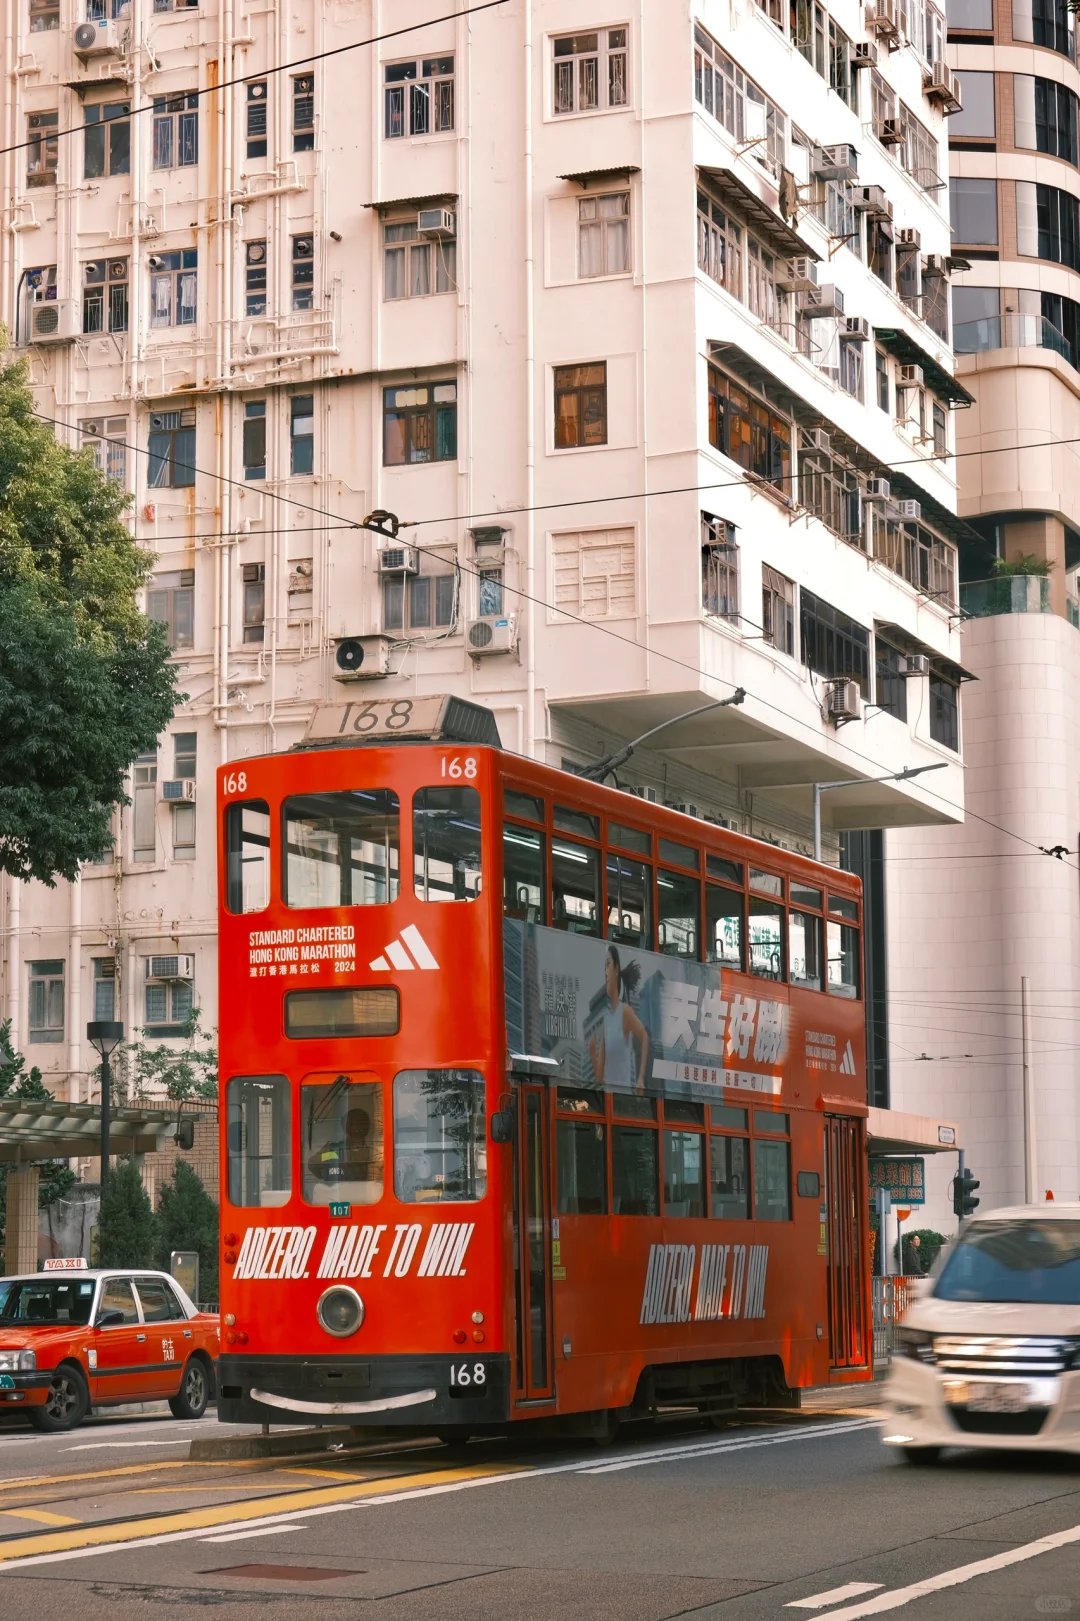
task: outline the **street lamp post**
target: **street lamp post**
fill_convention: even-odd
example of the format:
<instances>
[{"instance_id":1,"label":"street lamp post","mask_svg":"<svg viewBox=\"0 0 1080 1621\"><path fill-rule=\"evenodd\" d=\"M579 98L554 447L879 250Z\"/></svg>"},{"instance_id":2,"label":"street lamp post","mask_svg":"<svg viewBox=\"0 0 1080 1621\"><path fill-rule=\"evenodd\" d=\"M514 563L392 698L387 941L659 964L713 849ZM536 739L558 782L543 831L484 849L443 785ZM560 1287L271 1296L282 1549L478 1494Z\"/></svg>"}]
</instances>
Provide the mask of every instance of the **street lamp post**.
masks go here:
<instances>
[{"instance_id":1,"label":"street lamp post","mask_svg":"<svg viewBox=\"0 0 1080 1621\"><path fill-rule=\"evenodd\" d=\"M905 768L897 772L875 777L860 777L813 784L813 834L814 860L821 862L821 796L823 792L869 783L907 780L925 772L944 768L948 762L939 762L934 764Z\"/></svg>"},{"instance_id":2,"label":"street lamp post","mask_svg":"<svg viewBox=\"0 0 1080 1621\"><path fill-rule=\"evenodd\" d=\"M100 1153L101 1159L100 1182L103 1191L107 1179L110 1153L110 1092L111 1084L110 1055L123 1039L125 1029L121 1021L92 1021L87 1024L87 1038L101 1057L101 1100Z\"/></svg>"}]
</instances>

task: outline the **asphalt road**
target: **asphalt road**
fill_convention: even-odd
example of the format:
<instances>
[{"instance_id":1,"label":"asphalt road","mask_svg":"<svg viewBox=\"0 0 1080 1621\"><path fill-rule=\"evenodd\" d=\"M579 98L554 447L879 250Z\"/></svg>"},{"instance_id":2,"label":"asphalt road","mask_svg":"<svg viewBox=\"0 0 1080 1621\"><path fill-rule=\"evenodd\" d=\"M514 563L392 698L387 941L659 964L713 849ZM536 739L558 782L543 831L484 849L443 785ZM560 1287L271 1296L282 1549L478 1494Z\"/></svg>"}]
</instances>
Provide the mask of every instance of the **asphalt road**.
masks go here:
<instances>
[{"instance_id":1,"label":"asphalt road","mask_svg":"<svg viewBox=\"0 0 1080 1621\"><path fill-rule=\"evenodd\" d=\"M950 1455L938 1469L913 1469L882 1448L871 1412L848 1410L734 1416L720 1434L689 1423L622 1434L610 1448L480 1442L453 1451L430 1445L284 1461L191 1463L187 1442L209 1426L143 1417L101 1419L67 1436L45 1438L8 1428L0 1434L0 1616L48 1621L221 1617L223 1621L356 1621L662 1621L685 1616L720 1621L897 1615L908 1621L1007 1621L1080 1611L1080 1461L1028 1455Z\"/></svg>"}]
</instances>

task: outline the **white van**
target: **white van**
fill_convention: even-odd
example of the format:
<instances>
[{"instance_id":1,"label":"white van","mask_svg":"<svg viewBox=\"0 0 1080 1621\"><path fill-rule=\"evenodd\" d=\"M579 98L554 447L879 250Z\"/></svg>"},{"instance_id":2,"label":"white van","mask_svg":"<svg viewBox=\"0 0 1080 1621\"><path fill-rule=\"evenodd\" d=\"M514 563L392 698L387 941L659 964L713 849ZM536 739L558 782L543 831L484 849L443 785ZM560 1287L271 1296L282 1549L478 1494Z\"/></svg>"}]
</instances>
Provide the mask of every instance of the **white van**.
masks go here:
<instances>
[{"instance_id":1,"label":"white van","mask_svg":"<svg viewBox=\"0 0 1080 1621\"><path fill-rule=\"evenodd\" d=\"M894 1336L894 1357L886 1385L884 1439L914 1464L935 1464L946 1447L1080 1451L1080 1204L1049 1203L996 1210L967 1222L909 1308Z\"/></svg>"}]
</instances>

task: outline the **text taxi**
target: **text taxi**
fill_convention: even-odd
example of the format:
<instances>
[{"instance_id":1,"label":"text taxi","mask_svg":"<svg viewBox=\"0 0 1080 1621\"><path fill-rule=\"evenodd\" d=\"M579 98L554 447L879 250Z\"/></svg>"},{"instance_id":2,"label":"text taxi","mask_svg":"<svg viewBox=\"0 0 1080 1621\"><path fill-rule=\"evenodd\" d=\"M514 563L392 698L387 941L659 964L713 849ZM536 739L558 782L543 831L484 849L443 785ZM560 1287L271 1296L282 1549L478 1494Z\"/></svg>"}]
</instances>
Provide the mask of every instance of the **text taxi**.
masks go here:
<instances>
[{"instance_id":1,"label":"text taxi","mask_svg":"<svg viewBox=\"0 0 1080 1621\"><path fill-rule=\"evenodd\" d=\"M167 1399L174 1415L183 1418L201 1418L213 1389L214 1371L219 1348L218 1315L200 1312L176 1282L165 1273L137 1270L90 1270L83 1263L67 1262L64 1270L0 1278L0 1407L23 1406L35 1427L46 1432L71 1429L82 1422L92 1407L137 1401Z\"/></svg>"}]
</instances>

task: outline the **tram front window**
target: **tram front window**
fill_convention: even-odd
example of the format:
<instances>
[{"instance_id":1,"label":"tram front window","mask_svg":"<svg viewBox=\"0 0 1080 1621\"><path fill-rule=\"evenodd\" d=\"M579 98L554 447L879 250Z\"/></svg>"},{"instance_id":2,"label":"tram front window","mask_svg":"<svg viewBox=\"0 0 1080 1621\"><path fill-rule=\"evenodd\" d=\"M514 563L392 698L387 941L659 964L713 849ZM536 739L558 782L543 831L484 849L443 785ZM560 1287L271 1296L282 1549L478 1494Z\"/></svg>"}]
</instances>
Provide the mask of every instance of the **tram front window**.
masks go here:
<instances>
[{"instance_id":1,"label":"tram front window","mask_svg":"<svg viewBox=\"0 0 1080 1621\"><path fill-rule=\"evenodd\" d=\"M484 1079L472 1070L433 1069L402 1071L394 1079L394 1189L397 1198L406 1204L480 1200L486 1191L486 1124Z\"/></svg>"},{"instance_id":2,"label":"tram front window","mask_svg":"<svg viewBox=\"0 0 1080 1621\"><path fill-rule=\"evenodd\" d=\"M285 802L285 876L286 904L293 909L386 904L396 899L399 891L399 803L396 793L385 788L314 794L292 797Z\"/></svg>"},{"instance_id":3,"label":"tram front window","mask_svg":"<svg viewBox=\"0 0 1080 1621\"><path fill-rule=\"evenodd\" d=\"M340 1201L361 1205L376 1203L382 1196L384 1183L384 1160L381 1082L340 1075L303 1083L301 1095L303 1191L305 1202L321 1207Z\"/></svg>"}]
</instances>

